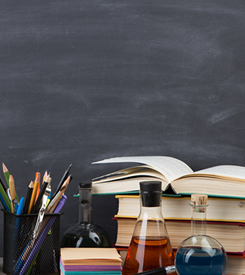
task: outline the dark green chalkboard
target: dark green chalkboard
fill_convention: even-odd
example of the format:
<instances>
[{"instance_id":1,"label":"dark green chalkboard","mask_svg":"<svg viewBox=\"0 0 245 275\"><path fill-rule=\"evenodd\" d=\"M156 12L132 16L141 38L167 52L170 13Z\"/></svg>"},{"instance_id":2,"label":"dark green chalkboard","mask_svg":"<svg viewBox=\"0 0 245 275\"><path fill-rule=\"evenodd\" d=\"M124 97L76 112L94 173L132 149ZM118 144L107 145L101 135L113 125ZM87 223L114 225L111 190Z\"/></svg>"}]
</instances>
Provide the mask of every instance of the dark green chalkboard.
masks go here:
<instances>
[{"instance_id":1,"label":"dark green chalkboard","mask_svg":"<svg viewBox=\"0 0 245 275\"><path fill-rule=\"evenodd\" d=\"M179 158L187 163L195 170L219 164L245 165L245 126L244 121L245 99L245 6L244 0L124 0L68 0L31 0L6 0L1 2L0 20L0 160L6 164L15 177L18 196L25 196L27 187L37 169L43 173L46 169L51 172L53 186L57 185L65 169L72 163L73 180L67 191L68 200L62 218L61 233L78 219L78 200L72 197L77 191L77 186L80 181L89 181L94 177L116 169L118 165L91 165L91 162L109 157L129 155L167 155ZM99 223L110 233L112 240L116 239L116 222L111 220L117 209L117 202L114 196L96 196L94 200L94 221ZM0 227L0 257L2 252L3 231ZM3 216L0 212L0 223L2 226Z\"/></svg>"}]
</instances>

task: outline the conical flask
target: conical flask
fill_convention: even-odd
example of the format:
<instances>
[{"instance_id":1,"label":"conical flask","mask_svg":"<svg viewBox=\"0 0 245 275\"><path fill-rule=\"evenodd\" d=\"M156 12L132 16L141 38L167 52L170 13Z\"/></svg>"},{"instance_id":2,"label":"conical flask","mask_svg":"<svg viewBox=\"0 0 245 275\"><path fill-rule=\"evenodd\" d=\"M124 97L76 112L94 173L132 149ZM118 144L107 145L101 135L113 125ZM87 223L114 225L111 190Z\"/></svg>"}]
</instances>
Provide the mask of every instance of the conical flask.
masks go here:
<instances>
[{"instance_id":1,"label":"conical flask","mask_svg":"<svg viewBox=\"0 0 245 275\"><path fill-rule=\"evenodd\" d=\"M140 213L137 220L130 244L122 271L122 275L129 275L166 266L174 265L174 257L168 234L162 214L161 203L162 199L161 182L151 181L140 182Z\"/></svg>"},{"instance_id":2,"label":"conical flask","mask_svg":"<svg viewBox=\"0 0 245 275\"><path fill-rule=\"evenodd\" d=\"M111 242L109 236L105 230L100 226L92 222L92 187L91 183L79 183L79 222L76 224L68 228L63 235L61 243L61 247L111 247Z\"/></svg>"}]
</instances>

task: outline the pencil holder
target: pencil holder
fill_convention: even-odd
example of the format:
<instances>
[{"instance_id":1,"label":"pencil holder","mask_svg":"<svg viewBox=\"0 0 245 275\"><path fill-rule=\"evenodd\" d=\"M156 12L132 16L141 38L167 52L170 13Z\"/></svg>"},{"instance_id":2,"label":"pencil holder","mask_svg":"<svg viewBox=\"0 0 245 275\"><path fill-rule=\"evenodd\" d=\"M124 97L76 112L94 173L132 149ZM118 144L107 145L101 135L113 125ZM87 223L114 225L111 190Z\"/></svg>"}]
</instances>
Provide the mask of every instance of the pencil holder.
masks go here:
<instances>
[{"instance_id":1,"label":"pencil holder","mask_svg":"<svg viewBox=\"0 0 245 275\"><path fill-rule=\"evenodd\" d=\"M9 275L24 274L28 275L39 274L45 274L50 275L55 274L59 274L60 246L60 214L45 214L39 229L38 233L34 239L33 234L37 219L38 214L22 215L16 215L8 211L3 210L4 214L4 232L3 255L3 272Z\"/></svg>"}]
</instances>

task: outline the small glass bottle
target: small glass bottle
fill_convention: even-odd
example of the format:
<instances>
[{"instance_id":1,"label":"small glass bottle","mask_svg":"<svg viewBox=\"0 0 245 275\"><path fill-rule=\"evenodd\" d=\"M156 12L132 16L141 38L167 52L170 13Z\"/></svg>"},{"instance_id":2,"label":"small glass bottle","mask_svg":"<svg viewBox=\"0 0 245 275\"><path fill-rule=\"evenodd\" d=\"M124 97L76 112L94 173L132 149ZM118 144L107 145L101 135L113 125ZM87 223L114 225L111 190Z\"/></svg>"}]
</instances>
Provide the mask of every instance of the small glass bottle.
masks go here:
<instances>
[{"instance_id":1,"label":"small glass bottle","mask_svg":"<svg viewBox=\"0 0 245 275\"><path fill-rule=\"evenodd\" d=\"M140 213L137 220L127 254L121 275L129 275L166 266L174 265L174 256L162 214L161 204L162 200L161 182L155 181L147 181L145 182L140 182Z\"/></svg>"},{"instance_id":2,"label":"small glass bottle","mask_svg":"<svg viewBox=\"0 0 245 275\"><path fill-rule=\"evenodd\" d=\"M72 226L67 229L64 234L61 243L61 247L111 247L111 242L109 237L105 230L101 227L99 225L93 224L92 219L92 183L79 183L79 222Z\"/></svg>"},{"instance_id":3,"label":"small glass bottle","mask_svg":"<svg viewBox=\"0 0 245 275\"><path fill-rule=\"evenodd\" d=\"M215 239L207 235L206 234L206 217L207 199L208 199L207 195L193 194L191 197L192 217L191 222L191 236L183 241L179 247L176 253L175 264L178 274L185 275L221 275L225 274L227 267L227 256L225 251L221 244Z\"/></svg>"}]
</instances>

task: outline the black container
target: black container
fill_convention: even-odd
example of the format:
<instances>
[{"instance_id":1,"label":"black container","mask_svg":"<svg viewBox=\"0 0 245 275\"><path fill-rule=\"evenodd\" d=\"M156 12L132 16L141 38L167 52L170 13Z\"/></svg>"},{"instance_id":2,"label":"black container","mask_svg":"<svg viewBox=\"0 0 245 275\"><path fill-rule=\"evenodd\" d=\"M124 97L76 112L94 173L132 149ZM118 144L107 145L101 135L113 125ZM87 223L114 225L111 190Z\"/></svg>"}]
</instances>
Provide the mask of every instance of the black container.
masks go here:
<instances>
[{"instance_id":1,"label":"black container","mask_svg":"<svg viewBox=\"0 0 245 275\"><path fill-rule=\"evenodd\" d=\"M3 255L3 272L9 275L14 274L14 270L17 262L29 241L32 237L33 232L36 222L38 214L22 215L16 215L8 211L4 211L4 232ZM35 275L39 275L44 274L48 275L59 274L60 246L60 213L56 214L46 214L43 219L41 226L43 226L52 218L54 221L51 228L45 238L38 252L37 256L33 265L30 272L25 274Z\"/></svg>"}]
</instances>

